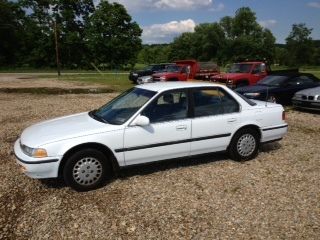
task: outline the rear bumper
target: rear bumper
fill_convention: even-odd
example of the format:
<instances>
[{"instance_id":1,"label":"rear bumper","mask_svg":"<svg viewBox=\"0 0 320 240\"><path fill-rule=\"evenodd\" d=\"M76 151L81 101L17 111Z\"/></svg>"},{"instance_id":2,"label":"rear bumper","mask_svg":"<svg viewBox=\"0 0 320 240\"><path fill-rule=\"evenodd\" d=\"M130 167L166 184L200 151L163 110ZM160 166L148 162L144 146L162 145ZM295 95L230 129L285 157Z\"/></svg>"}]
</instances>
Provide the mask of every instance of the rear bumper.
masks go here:
<instances>
[{"instance_id":1,"label":"rear bumper","mask_svg":"<svg viewBox=\"0 0 320 240\"><path fill-rule=\"evenodd\" d=\"M292 103L294 107L306 109L316 110L320 110L320 102L318 101L304 101L300 100L292 99Z\"/></svg>"},{"instance_id":2,"label":"rear bumper","mask_svg":"<svg viewBox=\"0 0 320 240\"><path fill-rule=\"evenodd\" d=\"M50 157L41 159L37 158L33 158L28 156L23 153L20 147L20 139L19 139L15 142L14 147L14 153L16 157L16 163L18 164L20 172L21 172L32 178L54 178L58 177L58 174L59 166L61 158L59 157Z\"/></svg>"},{"instance_id":3,"label":"rear bumper","mask_svg":"<svg viewBox=\"0 0 320 240\"><path fill-rule=\"evenodd\" d=\"M279 140L281 139L287 134L288 130L288 126L287 124L284 124L280 125L270 127L262 128L261 129L262 134L261 143L264 143Z\"/></svg>"}]
</instances>

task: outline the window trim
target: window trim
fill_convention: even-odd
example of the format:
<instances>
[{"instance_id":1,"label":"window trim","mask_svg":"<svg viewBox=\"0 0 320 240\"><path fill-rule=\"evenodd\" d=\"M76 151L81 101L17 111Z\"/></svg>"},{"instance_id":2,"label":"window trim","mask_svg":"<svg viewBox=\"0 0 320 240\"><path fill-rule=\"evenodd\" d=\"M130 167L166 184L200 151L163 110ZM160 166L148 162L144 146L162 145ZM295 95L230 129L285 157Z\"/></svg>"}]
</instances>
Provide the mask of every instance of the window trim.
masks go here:
<instances>
[{"instance_id":1,"label":"window trim","mask_svg":"<svg viewBox=\"0 0 320 240\"><path fill-rule=\"evenodd\" d=\"M230 114L236 114L241 112L241 104L230 94L224 89L218 86L213 86L215 87L201 87L191 88L189 92L191 98L190 99L190 108L192 108L192 111L190 117L193 119L209 117L213 117L225 115ZM229 113L225 113L213 115L201 116L195 116L195 107L193 94L195 90L213 90L211 89L216 89L221 92L227 95L237 103L238 107L238 111Z\"/></svg>"},{"instance_id":2,"label":"window trim","mask_svg":"<svg viewBox=\"0 0 320 240\"><path fill-rule=\"evenodd\" d=\"M178 88L176 89L172 89L161 92L160 93L155 95L154 97L147 105L140 109L139 113L137 115L134 119L138 116L141 115L146 116L141 113L148 107L148 106L152 104L156 101L162 96L167 93L176 92L178 91L183 92L185 93L187 102L187 106L186 117L181 119L177 119L167 120L156 122L150 122L150 125L167 123L168 122L172 122L184 120L191 119L190 114L190 106L189 93L189 89L187 88ZM132 123L128 124L131 125L131 124Z\"/></svg>"}]
</instances>

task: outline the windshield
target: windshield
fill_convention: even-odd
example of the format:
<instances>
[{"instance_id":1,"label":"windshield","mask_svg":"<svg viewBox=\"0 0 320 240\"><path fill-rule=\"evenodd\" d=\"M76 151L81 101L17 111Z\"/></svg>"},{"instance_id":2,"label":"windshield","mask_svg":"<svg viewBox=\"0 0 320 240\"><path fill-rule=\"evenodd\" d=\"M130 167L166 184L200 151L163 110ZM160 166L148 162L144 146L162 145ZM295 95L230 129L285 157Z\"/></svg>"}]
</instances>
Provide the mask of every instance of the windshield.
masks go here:
<instances>
[{"instance_id":1,"label":"windshield","mask_svg":"<svg viewBox=\"0 0 320 240\"><path fill-rule=\"evenodd\" d=\"M146 67L142 70L147 71L152 71L154 67L154 65L150 65Z\"/></svg>"},{"instance_id":2,"label":"windshield","mask_svg":"<svg viewBox=\"0 0 320 240\"><path fill-rule=\"evenodd\" d=\"M132 88L123 93L105 105L101 107L97 110L90 112L90 115L94 118L110 124L119 125L123 124L146 103L157 93L155 92L139 88Z\"/></svg>"},{"instance_id":3,"label":"windshield","mask_svg":"<svg viewBox=\"0 0 320 240\"><path fill-rule=\"evenodd\" d=\"M289 77L285 76L278 76L271 75L267 76L261 80L256 84L260 85L275 86L279 86Z\"/></svg>"},{"instance_id":4,"label":"windshield","mask_svg":"<svg viewBox=\"0 0 320 240\"><path fill-rule=\"evenodd\" d=\"M251 69L252 65L253 64L233 64L227 72L230 73L249 73Z\"/></svg>"},{"instance_id":5,"label":"windshield","mask_svg":"<svg viewBox=\"0 0 320 240\"><path fill-rule=\"evenodd\" d=\"M180 72L182 68L181 66L175 65L169 65L171 66L166 66L168 67L164 70L167 72Z\"/></svg>"}]
</instances>

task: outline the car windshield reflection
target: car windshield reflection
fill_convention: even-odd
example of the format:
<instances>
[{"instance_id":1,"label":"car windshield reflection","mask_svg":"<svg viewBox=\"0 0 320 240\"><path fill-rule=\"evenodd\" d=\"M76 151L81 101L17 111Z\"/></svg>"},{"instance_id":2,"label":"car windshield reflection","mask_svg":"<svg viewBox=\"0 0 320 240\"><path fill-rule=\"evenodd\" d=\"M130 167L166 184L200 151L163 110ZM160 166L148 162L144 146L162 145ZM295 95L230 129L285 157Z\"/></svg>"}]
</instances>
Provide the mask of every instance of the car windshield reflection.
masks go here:
<instances>
[{"instance_id":1,"label":"car windshield reflection","mask_svg":"<svg viewBox=\"0 0 320 240\"><path fill-rule=\"evenodd\" d=\"M95 119L104 122L115 125L120 125L124 123L145 104L156 94L156 92L138 88L132 88L120 95L116 98L110 102L96 110L88 114Z\"/></svg>"}]
</instances>

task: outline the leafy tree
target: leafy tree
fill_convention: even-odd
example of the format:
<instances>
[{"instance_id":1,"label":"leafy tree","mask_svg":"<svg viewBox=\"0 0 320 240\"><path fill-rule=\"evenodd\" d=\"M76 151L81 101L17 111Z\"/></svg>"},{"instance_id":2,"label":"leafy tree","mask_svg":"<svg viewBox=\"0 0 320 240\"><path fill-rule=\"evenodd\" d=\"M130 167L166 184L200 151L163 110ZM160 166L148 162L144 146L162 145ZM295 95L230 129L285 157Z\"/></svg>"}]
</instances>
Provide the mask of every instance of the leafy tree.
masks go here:
<instances>
[{"instance_id":1,"label":"leafy tree","mask_svg":"<svg viewBox=\"0 0 320 240\"><path fill-rule=\"evenodd\" d=\"M86 63L86 52L87 52L85 44L83 40L84 38L84 30L85 24L88 19L90 14L94 12L95 8L92 0L80 0L76 1L72 0L55 0L52 8L53 12L53 20L57 20L60 38L61 60L62 64L70 67L74 66L85 65Z\"/></svg>"},{"instance_id":2,"label":"leafy tree","mask_svg":"<svg viewBox=\"0 0 320 240\"><path fill-rule=\"evenodd\" d=\"M168 44L155 44L153 45L144 45L141 51L139 52L138 57L138 62L141 63L151 64L152 63L162 63L169 62L169 55L171 51L171 46Z\"/></svg>"},{"instance_id":3,"label":"leafy tree","mask_svg":"<svg viewBox=\"0 0 320 240\"><path fill-rule=\"evenodd\" d=\"M22 30L22 25L20 20L24 17L24 12L19 8L18 4L4 0L0 0L0 65L12 65L16 64L19 59L19 50L22 44L22 39L21 35L23 31Z\"/></svg>"},{"instance_id":4,"label":"leafy tree","mask_svg":"<svg viewBox=\"0 0 320 240\"><path fill-rule=\"evenodd\" d=\"M196 44L194 36L195 36L194 33L186 32L187 33L182 33L179 37L175 38L172 44L170 56L169 54L170 61L171 60L186 59L195 58L197 57L193 54L192 47L196 46L193 44Z\"/></svg>"},{"instance_id":5,"label":"leafy tree","mask_svg":"<svg viewBox=\"0 0 320 240\"><path fill-rule=\"evenodd\" d=\"M130 16L122 5L115 3L109 3L106 1L102 1L94 13L90 16L89 16L85 31L85 38L87 46L90 51L92 61L96 63L106 63L113 67L122 64L132 64L135 62L138 52L141 48L141 40L140 38L142 31L136 22L133 22Z\"/></svg>"},{"instance_id":6,"label":"leafy tree","mask_svg":"<svg viewBox=\"0 0 320 240\"><path fill-rule=\"evenodd\" d=\"M222 49L220 54L220 58L223 62L230 61L240 61L250 59L264 60L272 61L274 54L274 49L275 39L273 35L269 29L265 29L261 27L258 23L254 12L252 12L250 8L246 7L242 7L236 11L235 17L225 17L221 19L219 23L224 31L226 37L226 41L224 41L223 49Z\"/></svg>"},{"instance_id":7,"label":"leafy tree","mask_svg":"<svg viewBox=\"0 0 320 240\"><path fill-rule=\"evenodd\" d=\"M315 49L313 45L312 39L310 36L312 32L313 29L309 28L308 29L304 23L299 23L301 24L293 24L292 26L292 30L289 35L286 39L287 48L289 53L290 53L290 58L289 65L298 65L308 64L312 63L312 58L315 51Z\"/></svg>"},{"instance_id":8,"label":"leafy tree","mask_svg":"<svg viewBox=\"0 0 320 240\"><path fill-rule=\"evenodd\" d=\"M217 57L219 50L223 45L225 40L225 35L220 25L216 23L204 23L206 24L201 24L197 26L196 26L194 34L194 41L193 45L191 49L194 53L192 55L199 59L201 61L209 61Z\"/></svg>"},{"instance_id":9,"label":"leafy tree","mask_svg":"<svg viewBox=\"0 0 320 240\"><path fill-rule=\"evenodd\" d=\"M274 63L281 65L288 65L288 56L289 54L287 50L285 45L283 44L284 45L277 44L275 48L274 59Z\"/></svg>"}]
</instances>

